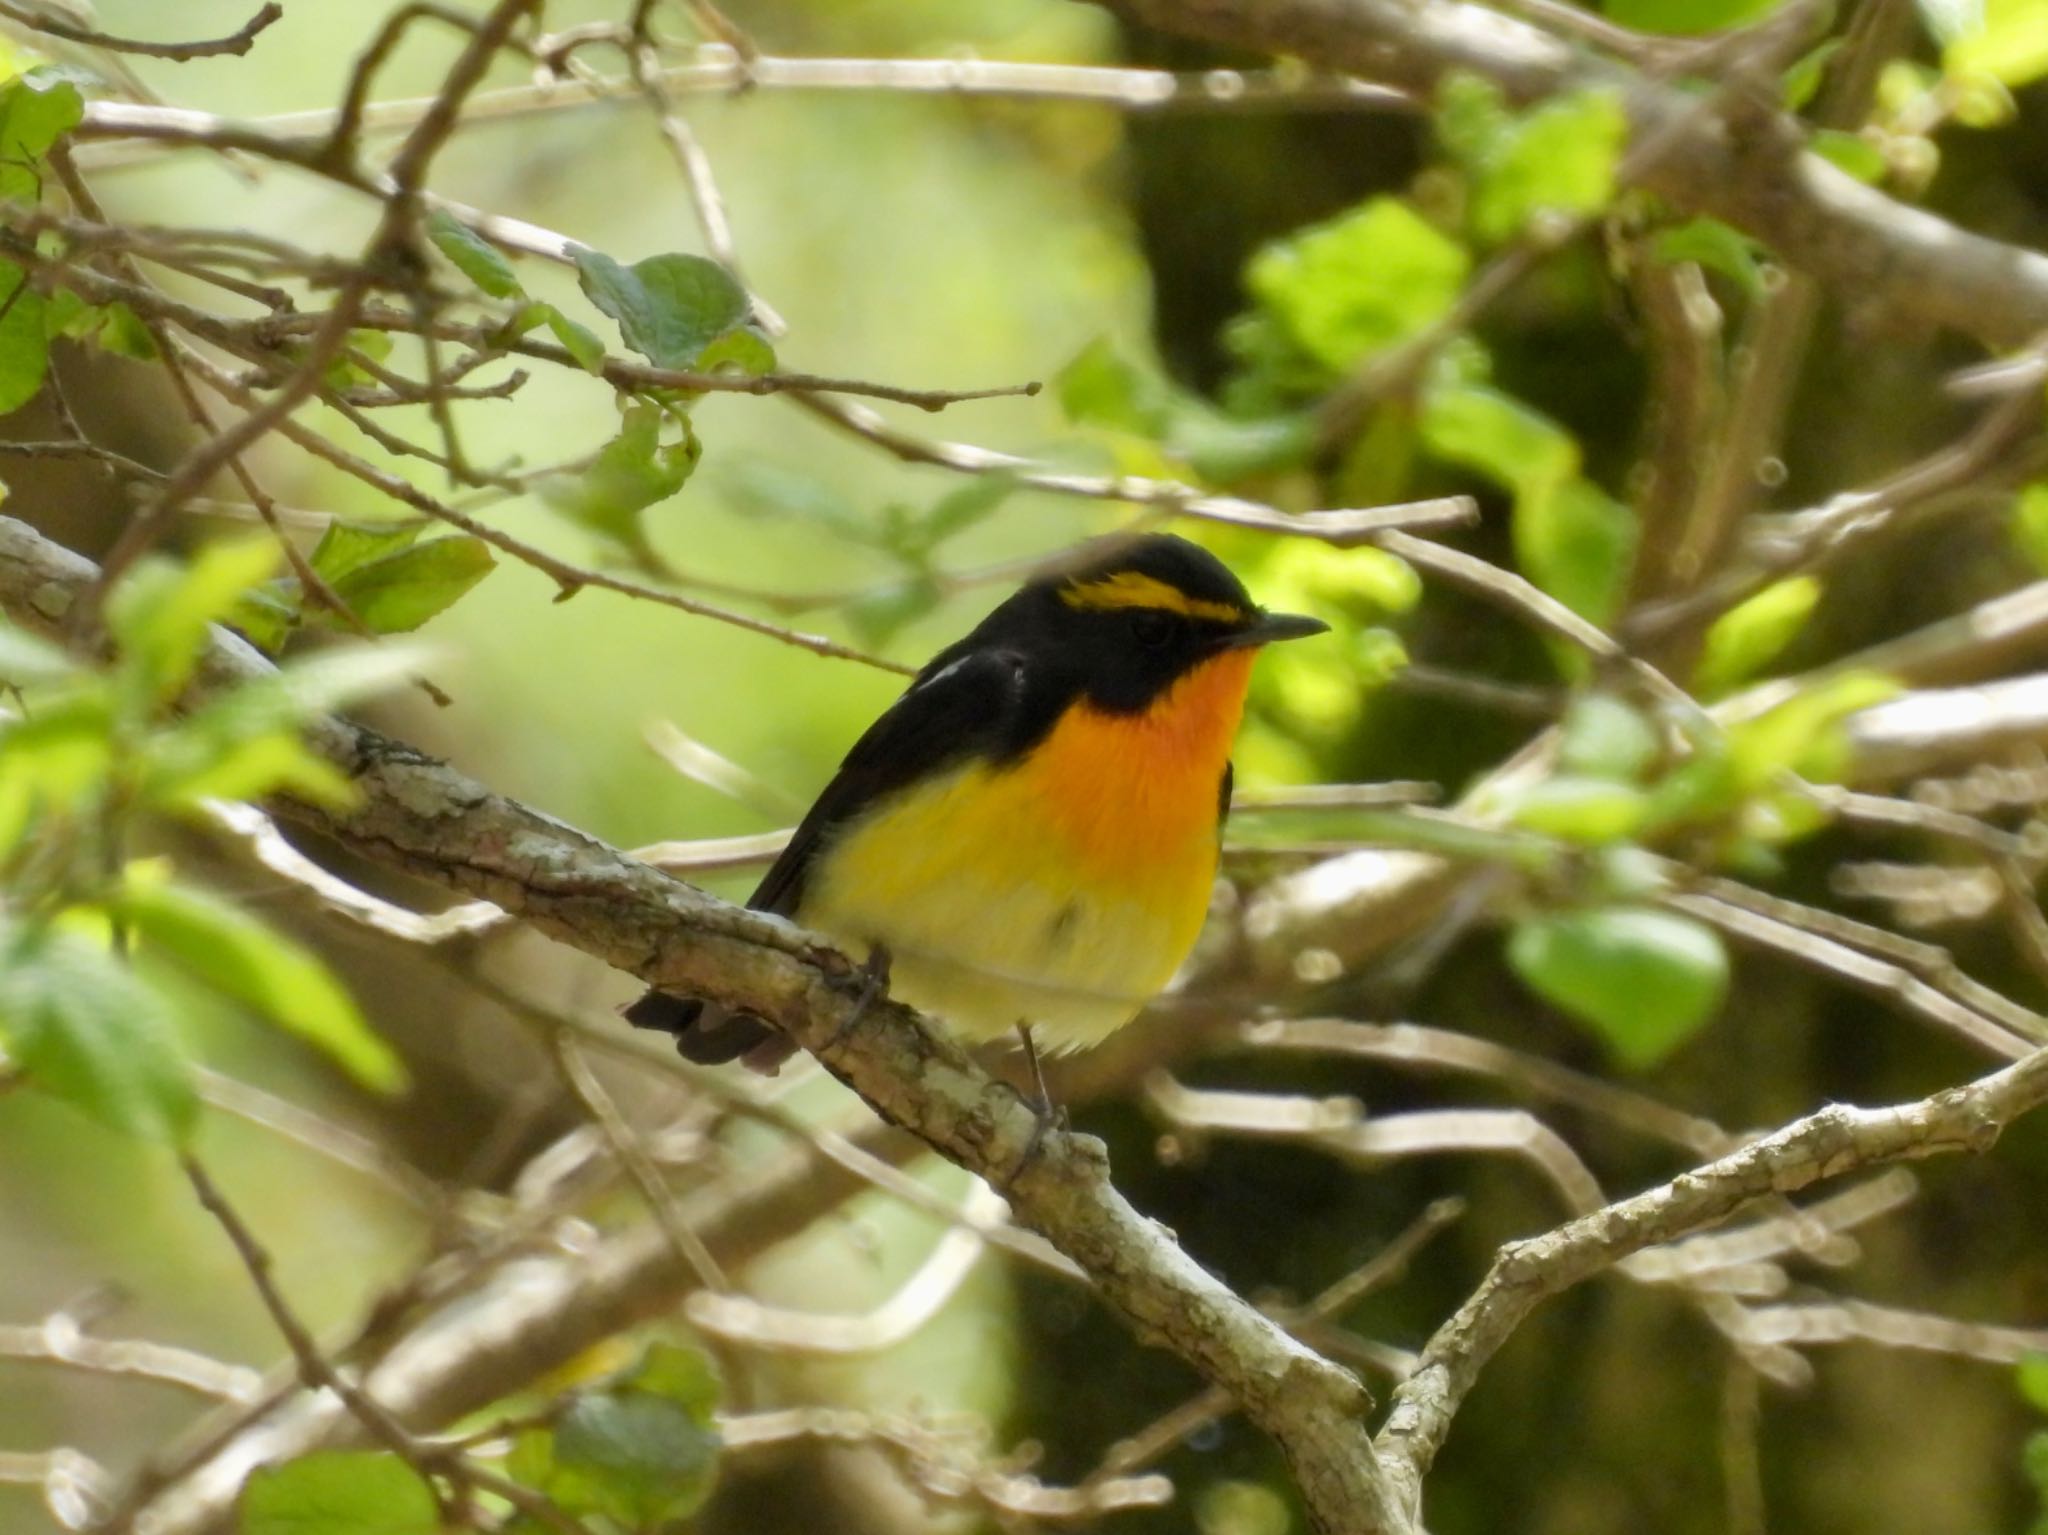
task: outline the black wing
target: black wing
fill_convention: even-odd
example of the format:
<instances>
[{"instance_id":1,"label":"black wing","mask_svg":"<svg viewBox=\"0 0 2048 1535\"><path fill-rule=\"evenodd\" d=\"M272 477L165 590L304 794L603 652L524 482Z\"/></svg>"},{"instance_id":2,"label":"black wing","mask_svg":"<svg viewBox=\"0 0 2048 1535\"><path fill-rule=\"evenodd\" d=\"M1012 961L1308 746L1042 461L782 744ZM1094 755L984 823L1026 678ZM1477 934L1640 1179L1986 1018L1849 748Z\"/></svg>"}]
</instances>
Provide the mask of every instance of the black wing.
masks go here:
<instances>
[{"instance_id":1,"label":"black wing","mask_svg":"<svg viewBox=\"0 0 2048 1535\"><path fill-rule=\"evenodd\" d=\"M987 650L964 653L943 652L857 741L750 898L750 907L791 916L800 904L810 862L829 833L879 799L970 756L1004 754L1013 737L1022 701L1024 678L1021 658L1011 651Z\"/></svg>"},{"instance_id":2,"label":"black wing","mask_svg":"<svg viewBox=\"0 0 2048 1535\"><path fill-rule=\"evenodd\" d=\"M977 754L1004 754L1018 745L1025 673L1016 653L998 650L963 651L957 647L936 657L897 701L858 740L749 900L750 907L791 916L799 905L810 864L829 833L879 799L932 772ZM701 1002L652 990L624 1011L631 1024L675 1034L679 1054L701 1064L719 1064L745 1055L748 1064L771 1074L795 1048L762 1020L707 1007Z\"/></svg>"}]
</instances>

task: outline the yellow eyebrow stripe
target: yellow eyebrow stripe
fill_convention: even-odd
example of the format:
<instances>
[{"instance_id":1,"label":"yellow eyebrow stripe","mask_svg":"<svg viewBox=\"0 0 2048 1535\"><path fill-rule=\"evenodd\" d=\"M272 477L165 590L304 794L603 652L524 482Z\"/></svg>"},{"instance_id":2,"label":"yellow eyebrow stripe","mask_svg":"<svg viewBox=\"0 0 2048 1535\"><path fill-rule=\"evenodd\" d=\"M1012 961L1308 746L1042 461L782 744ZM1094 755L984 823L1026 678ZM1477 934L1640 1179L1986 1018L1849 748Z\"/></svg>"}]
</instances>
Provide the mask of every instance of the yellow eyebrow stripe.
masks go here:
<instances>
[{"instance_id":1,"label":"yellow eyebrow stripe","mask_svg":"<svg viewBox=\"0 0 2048 1535\"><path fill-rule=\"evenodd\" d=\"M1071 582L1060 590L1061 601L1073 608L1087 610L1131 608L1151 608L1231 624L1242 624L1249 615L1233 604L1196 598L1167 583L1135 571L1121 571L1088 582Z\"/></svg>"}]
</instances>

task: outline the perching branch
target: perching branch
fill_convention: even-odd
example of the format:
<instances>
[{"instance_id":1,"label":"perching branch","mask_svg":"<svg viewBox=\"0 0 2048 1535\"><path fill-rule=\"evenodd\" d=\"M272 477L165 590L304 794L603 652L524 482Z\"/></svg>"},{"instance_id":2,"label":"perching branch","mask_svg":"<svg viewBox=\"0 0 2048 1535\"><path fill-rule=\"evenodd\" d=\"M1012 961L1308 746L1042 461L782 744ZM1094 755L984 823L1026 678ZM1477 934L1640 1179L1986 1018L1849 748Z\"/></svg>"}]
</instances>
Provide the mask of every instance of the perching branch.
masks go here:
<instances>
[{"instance_id":1,"label":"perching branch","mask_svg":"<svg viewBox=\"0 0 2048 1535\"><path fill-rule=\"evenodd\" d=\"M1410 1513L1392 1498L1364 1419L1367 1397L1352 1375L1310 1350L1193 1261L1167 1232L1135 1211L1112 1186L1100 1142L1061 1130L1043 1134L1026 1103L908 1008L886 1000L861 1009L857 966L780 918L735 908L468 779L447 764L346 721L327 719L308 732L310 742L345 770L363 797L359 809L340 814L289 805L291 816L362 856L457 892L490 900L532 927L655 985L716 1000L775 1021L888 1120L1005 1192L1020 1223L1041 1233L1088 1274L1102 1300L1143 1340L1170 1348L1230 1395L1283 1448L1317 1528L1331 1535L1379 1535L1413 1529ZM98 572L17 520L0 518L0 609L28 628L58 634ZM240 641L218 633L201 670L204 685L218 687L263 673L266 664Z\"/></svg>"}]
</instances>

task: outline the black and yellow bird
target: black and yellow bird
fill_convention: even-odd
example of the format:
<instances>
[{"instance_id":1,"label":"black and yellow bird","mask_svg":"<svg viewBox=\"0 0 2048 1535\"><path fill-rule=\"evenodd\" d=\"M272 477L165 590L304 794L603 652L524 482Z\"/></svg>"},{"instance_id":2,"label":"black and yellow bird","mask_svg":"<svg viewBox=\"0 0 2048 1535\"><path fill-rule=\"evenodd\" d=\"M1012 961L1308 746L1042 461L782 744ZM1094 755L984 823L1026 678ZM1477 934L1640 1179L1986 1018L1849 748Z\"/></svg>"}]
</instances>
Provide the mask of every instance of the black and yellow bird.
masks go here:
<instances>
[{"instance_id":1,"label":"black and yellow bird","mask_svg":"<svg viewBox=\"0 0 2048 1535\"><path fill-rule=\"evenodd\" d=\"M1090 1047L1124 1024L1168 983L1195 943L1208 909L1231 790L1230 756L1257 647L1326 630L1317 619L1264 612L1225 566L1199 546L1166 534L1118 541L1022 586L961 640L938 654L856 743L751 898L752 907L784 915L887 970L890 992L975 1044L1019 1029L1054 1053ZM704 1064L737 1059L771 1073L795 1047L763 1020L652 991L625 1012L632 1024L674 1033L682 1056Z\"/></svg>"}]
</instances>

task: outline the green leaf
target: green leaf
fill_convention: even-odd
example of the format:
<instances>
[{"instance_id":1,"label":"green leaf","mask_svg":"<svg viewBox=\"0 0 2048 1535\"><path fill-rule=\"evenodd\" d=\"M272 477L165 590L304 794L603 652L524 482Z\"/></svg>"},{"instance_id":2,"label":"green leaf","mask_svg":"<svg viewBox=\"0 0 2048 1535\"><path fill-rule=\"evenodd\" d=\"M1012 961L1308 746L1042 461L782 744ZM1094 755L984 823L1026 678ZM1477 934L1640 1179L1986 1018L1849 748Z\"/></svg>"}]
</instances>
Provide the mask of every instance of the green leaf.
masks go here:
<instances>
[{"instance_id":1,"label":"green leaf","mask_svg":"<svg viewBox=\"0 0 2048 1535\"><path fill-rule=\"evenodd\" d=\"M207 640L207 625L227 617L244 594L270 574L278 557L277 545L267 538L229 540L209 545L184 570L161 558L141 561L109 596L106 619L119 651L121 671L128 681L130 699L144 703L168 701L187 681Z\"/></svg>"},{"instance_id":2,"label":"green leaf","mask_svg":"<svg viewBox=\"0 0 2048 1535\"><path fill-rule=\"evenodd\" d=\"M44 299L30 287L26 274L16 265L0 260L0 336L0 416L22 408L40 393L48 368L48 341Z\"/></svg>"},{"instance_id":3,"label":"green leaf","mask_svg":"<svg viewBox=\"0 0 2048 1535\"><path fill-rule=\"evenodd\" d=\"M1015 478L1007 473L976 476L940 497L926 512L917 526L919 544L928 550L978 524L997 511L1017 488Z\"/></svg>"},{"instance_id":4,"label":"green leaf","mask_svg":"<svg viewBox=\"0 0 2048 1535\"><path fill-rule=\"evenodd\" d=\"M1424 393L1420 422L1423 444L1435 457L1475 470L1508 489L1527 494L1541 492L1577 475L1581 456L1575 438L1549 418L1513 396L1484 384L1459 382L1432 388Z\"/></svg>"},{"instance_id":5,"label":"green leaf","mask_svg":"<svg viewBox=\"0 0 2048 1535\"><path fill-rule=\"evenodd\" d=\"M756 458L734 462L720 478L719 488L724 499L743 516L766 518L788 518L821 526L848 540L872 542L873 520L834 484L801 468L775 460Z\"/></svg>"},{"instance_id":6,"label":"green leaf","mask_svg":"<svg viewBox=\"0 0 2048 1535\"><path fill-rule=\"evenodd\" d=\"M1701 696L1714 697L1729 691L1761 672L1795 639L1815 610L1823 590L1817 578L1801 575L1773 583L1720 616L1708 629L1694 681Z\"/></svg>"},{"instance_id":7,"label":"green leaf","mask_svg":"<svg viewBox=\"0 0 2048 1535\"><path fill-rule=\"evenodd\" d=\"M602 340L591 330L563 313L552 304L540 305L548 328L577 364L592 374L601 373L607 350Z\"/></svg>"},{"instance_id":8,"label":"green leaf","mask_svg":"<svg viewBox=\"0 0 2048 1535\"><path fill-rule=\"evenodd\" d=\"M181 886L130 882L117 906L142 940L206 984L325 1053L360 1084L376 1092L393 1093L405 1086L406 1074L396 1054L372 1030L348 993L315 954L276 932L232 904Z\"/></svg>"},{"instance_id":9,"label":"green leaf","mask_svg":"<svg viewBox=\"0 0 2048 1535\"><path fill-rule=\"evenodd\" d=\"M1763 248L1741 232L1716 219L1702 216L1658 234L1653 247L1657 258L1668 263L1691 262L1729 278L1747 296L1754 299L1763 292L1762 266L1759 257Z\"/></svg>"},{"instance_id":10,"label":"green leaf","mask_svg":"<svg viewBox=\"0 0 2048 1535\"><path fill-rule=\"evenodd\" d=\"M574 256L583 290L597 307L616 321L625 344L662 368L689 370L709 343L743 323L749 306L745 291L725 267L706 258L684 254L655 255L627 267L601 252L579 247Z\"/></svg>"},{"instance_id":11,"label":"green leaf","mask_svg":"<svg viewBox=\"0 0 2048 1535\"><path fill-rule=\"evenodd\" d=\"M2048 1415L2048 1353L2037 1352L2026 1355L2018 1364L2016 1374L2017 1382L2022 1395L2036 1410Z\"/></svg>"},{"instance_id":12,"label":"green leaf","mask_svg":"<svg viewBox=\"0 0 2048 1535\"><path fill-rule=\"evenodd\" d=\"M1811 146L1813 151L1859 181L1874 185L1884 181L1888 167L1882 150L1860 135L1832 129L1819 129L1812 135Z\"/></svg>"},{"instance_id":13,"label":"green leaf","mask_svg":"<svg viewBox=\"0 0 2048 1535\"><path fill-rule=\"evenodd\" d=\"M1106 338L1096 338L1053 376L1053 392L1067 419L1077 424L1101 426L1149 437L1160 435L1171 406L1171 387L1155 373L1131 362Z\"/></svg>"},{"instance_id":14,"label":"green leaf","mask_svg":"<svg viewBox=\"0 0 2048 1535\"><path fill-rule=\"evenodd\" d=\"M686 420L647 404L634 404L625 411L620 432L595 457L581 475L553 477L542 486L547 503L572 520L632 551L644 548L646 539L639 520L641 512L678 494L691 477L701 456L701 445ZM669 443L660 441L665 421L678 422L682 436Z\"/></svg>"},{"instance_id":15,"label":"green leaf","mask_svg":"<svg viewBox=\"0 0 2048 1535\"><path fill-rule=\"evenodd\" d=\"M2048 74L2048 0L1982 0L1981 5L1957 6L1954 20L1943 29L1951 33L1942 52L1943 73L1953 79L1980 75L2009 88L2024 86Z\"/></svg>"},{"instance_id":16,"label":"green leaf","mask_svg":"<svg viewBox=\"0 0 2048 1535\"><path fill-rule=\"evenodd\" d=\"M336 594L375 634L409 633L448 608L485 577L496 565L489 546L477 537L457 535L414 544L358 564L330 582Z\"/></svg>"},{"instance_id":17,"label":"green leaf","mask_svg":"<svg viewBox=\"0 0 2048 1535\"><path fill-rule=\"evenodd\" d=\"M1642 790L1611 778L1561 774L1539 781L1516 796L1507 811L1510 821L1523 828L1592 847L1614 843L1631 837L1645 824L1650 806L1649 796Z\"/></svg>"},{"instance_id":18,"label":"green leaf","mask_svg":"<svg viewBox=\"0 0 2048 1535\"><path fill-rule=\"evenodd\" d=\"M84 114L84 100L76 84L48 69L38 68L8 81L0 91L0 199L34 203L40 199L44 177L37 164L61 135L78 125Z\"/></svg>"},{"instance_id":19,"label":"green leaf","mask_svg":"<svg viewBox=\"0 0 2048 1535\"><path fill-rule=\"evenodd\" d=\"M2048 482L2036 482L2023 489L2016 501L2011 515L2010 530L2015 543L2038 574L2048 575Z\"/></svg>"},{"instance_id":20,"label":"green leaf","mask_svg":"<svg viewBox=\"0 0 2048 1535\"><path fill-rule=\"evenodd\" d=\"M1489 80L1458 73L1445 82L1440 95L1439 133L1465 170L1469 184L1468 215L1475 236L1493 245L1514 238L1540 217L1584 218L1603 210L1614 198L1616 169L1629 129L1618 93L1607 87L1582 89L1546 99L1522 115L1508 111L1502 91Z\"/></svg>"},{"instance_id":21,"label":"green leaf","mask_svg":"<svg viewBox=\"0 0 2048 1535\"><path fill-rule=\"evenodd\" d=\"M623 1377L624 1383L639 1391L658 1396L682 1406L692 1419L708 1427L723 1396L723 1385L714 1361L703 1350L666 1343L652 1344L638 1363Z\"/></svg>"},{"instance_id":22,"label":"green leaf","mask_svg":"<svg viewBox=\"0 0 2048 1535\"><path fill-rule=\"evenodd\" d=\"M94 684L53 698L38 695L35 709L26 716L0 720L0 856L14 848L26 833L48 823L49 818L84 811L106 786L112 766L112 722L105 689Z\"/></svg>"},{"instance_id":23,"label":"green leaf","mask_svg":"<svg viewBox=\"0 0 2048 1535\"><path fill-rule=\"evenodd\" d=\"M713 1484L720 1445L718 1434L681 1403L637 1390L579 1396L557 1421L553 1447L554 1469L547 1490L565 1505L601 1513L634 1529L687 1517L705 1502Z\"/></svg>"},{"instance_id":24,"label":"green leaf","mask_svg":"<svg viewBox=\"0 0 2048 1535\"><path fill-rule=\"evenodd\" d=\"M391 1453L367 1451L320 1451L280 1465L259 1468L248 1478L239 1503L239 1535L438 1535L442 1528L438 1506L429 1485L407 1464Z\"/></svg>"},{"instance_id":25,"label":"green leaf","mask_svg":"<svg viewBox=\"0 0 2048 1535\"><path fill-rule=\"evenodd\" d=\"M77 933L47 929L17 936L0 955L0 1039L32 1085L74 1105L112 1129L148 1141L181 1145L195 1126L198 1102L170 1002L104 947Z\"/></svg>"},{"instance_id":26,"label":"green leaf","mask_svg":"<svg viewBox=\"0 0 2048 1535\"><path fill-rule=\"evenodd\" d=\"M1604 0L1603 9L1608 17L1626 27L1649 32L1690 35L1736 27L1765 15L1778 0Z\"/></svg>"},{"instance_id":27,"label":"green leaf","mask_svg":"<svg viewBox=\"0 0 2048 1535\"><path fill-rule=\"evenodd\" d=\"M695 366L697 371L712 373L727 371L757 377L775 371L777 360L772 344L763 333L751 325L740 325L722 334L708 344L698 356Z\"/></svg>"},{"instance_id":28,"label":"green leaf","mask_svg":"<svg viewBox=\"0 0 2048 1535\"><path fill-rule=\"evenodd\" d=\"M1534 584L1595 624L1607 624L1621 608L1634 558L1638 528L1634 512L1583 478L1574 478L1552 486L1535 486L1517 495L1511 529L1518 565Z\"/></svg>"},{"instance_id":29,"label":"green leaf","mask_svg":"<svg viewBox=\"0 0 2048 1535\"><path fill-rule=\"evenodd\" d=\"M101 349L111 354L139 361L155 361L159 355L154 338L141 318L127 304L117 301L106 306L102 323L95 338Z\"/></svg>"},{"instance_id":30,"label":"green leaf","mask_svg":"<svg viewBox=\"0 0 2048 1535\"><path fill-rule=\"evenodd\" d=\"M1583 693L1572 699L1562 723L1558 762L1564 772L1624 782L1638 782L1663 753L1656 727L1635 708L1606 693Z\"/></svg>"},{"instance_id":31,"label":"green leaf","mask_svg":"<svg viewBox=\"0 0 2048 1535\"><path fill-rule=\"evenodd\" d=\"M1727 732L1731 761L1739 783L1752 792L1769 786L1788 771L1813 781L1840 781L1850 765L1848 738L1843 726L1850 715L1896 696L1901 687L1893 679L1869 672L1848 672L1815 684L1761 716L1733 724Z\"/></svg>"},{"instance_id":32,"label":"green leaf","mask_svg":"<svg viewBox=\"0 0 2048 1535\"><path fill-rule=\"evenodd\" d=\"M472 284L489 297L506 299L522 296L523 289L508 260L498 249L445 210L434 210L425 221L426 233L434 245Z\"/></svg>"},{"instance_id":33,"label":"green leaf","mask_svg":"<svg viewBox=\"0 0 2048 1535\"><path fill-rule=\"evenodd\" d=\"M1398 199L1378 196L1349 213L1259 250L1246 268L1246 283L1259 308L1301 349L1332 372L1346 372L1366 359L1422 332L1449 312L1464 284L1471 263L1467 251Z\"/></svg>"},{"instance_id":34,"label":"green leaf","mask_svg":"<svg viewBox=\"0 0 2048 1535\"><path fill-rule=\"evenodd\" d=\"M18 688L71 676L79 670L79 663L60 647L0 620L0 684Z\"/></svg>"},{"instance_id":35,"label":"green leaf","mask_svg":"<svg viewBox=\"0 0 2048 1535\"><path fill-rule=\"evenodd\" d=\"M1517 975L1538 994L1598 1034L1625 1065L1640 1069L1655 1065L1698 1032L1719 1008L1727 991L1730 967L1720 939L1712 930L1688 918L1652 909L1619 906L1530 918L1516 925L1509 939L1508 958Z\"/></svg>"},{"instance_id":36,"label":"green leaf","mask_svg":"<svg viewBox=\"0 0 2048 1535\"><path fill-rule=\"evenodd\" d=\"M337 517L329 521L308 560L315 571L331 584L374 560L407 547L415 542L426 525L422 522L398 523L353 523Z\"/></svg>"},{"instance_id":37,"label":"green leaf","mask_svg":"<svg viewBox=\"0 0 2048 1535\"><path fill-rule=\"evenodd\" d=\"M211 740L185 731L152 745L142 788L143 802L166 812L192 814L210 799L248 801L283 792L313 805L339 810L355 807L360 797L353 785L332 763L313 754L296 736L284 731Z\"/></svg>"}]
</instances>

